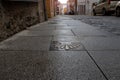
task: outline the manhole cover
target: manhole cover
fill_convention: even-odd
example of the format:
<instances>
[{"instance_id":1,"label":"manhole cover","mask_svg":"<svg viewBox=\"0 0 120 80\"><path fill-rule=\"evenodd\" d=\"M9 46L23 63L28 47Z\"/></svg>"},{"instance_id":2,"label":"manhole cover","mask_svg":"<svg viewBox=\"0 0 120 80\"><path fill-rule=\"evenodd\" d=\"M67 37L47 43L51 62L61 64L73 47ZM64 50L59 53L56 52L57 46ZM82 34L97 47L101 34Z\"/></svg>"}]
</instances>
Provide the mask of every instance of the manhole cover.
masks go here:
<instances>
[{"instance_id":1,"label":"manhole cover","mask_svg":"<svg viewBox=\"0 0 120 80\"><path fill-rule=\"evenodd\" d=\"M82 44L81 46L80 42L62 42L56 41L52 41L51 45L50 46L50 51L70 51L74 50L72 51L79 50L84 50Z\"/></svg>"}]
</instances>

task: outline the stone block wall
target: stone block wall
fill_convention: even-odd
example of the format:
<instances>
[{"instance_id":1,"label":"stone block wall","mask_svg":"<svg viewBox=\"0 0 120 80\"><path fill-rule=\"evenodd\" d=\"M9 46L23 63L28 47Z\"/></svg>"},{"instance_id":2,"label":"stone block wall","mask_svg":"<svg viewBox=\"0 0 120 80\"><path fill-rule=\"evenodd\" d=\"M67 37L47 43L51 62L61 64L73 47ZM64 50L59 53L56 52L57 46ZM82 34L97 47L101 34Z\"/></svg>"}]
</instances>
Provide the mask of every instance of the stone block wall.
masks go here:
<instances>
[{"instance_id":1,"label":"stone block wall","mask_svg":"<svg viewBox=\"0 0 120 80\"><path fill-rule=\"evenodd\" d=\"M12 35L24 29L26 29L26 28L31 26L32 25L36 24L40 22L40 20L39 16L40 16L38 8L38 2L23 2L19 1L21 2L17 1L8 1L6 2L0 2L0 39L2 39L7 38L7 37Z\"/></svg>"}]
</instances>

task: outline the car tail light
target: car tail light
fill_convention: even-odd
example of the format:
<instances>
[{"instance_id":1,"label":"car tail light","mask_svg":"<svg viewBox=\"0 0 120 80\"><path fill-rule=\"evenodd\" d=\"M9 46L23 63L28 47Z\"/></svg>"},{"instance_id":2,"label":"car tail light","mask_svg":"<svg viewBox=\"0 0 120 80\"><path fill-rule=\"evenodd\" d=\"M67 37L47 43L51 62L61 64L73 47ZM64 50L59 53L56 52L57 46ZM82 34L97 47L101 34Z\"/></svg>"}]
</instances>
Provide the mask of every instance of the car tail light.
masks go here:
<instances>
[{"instance_id":1,"label":"car tail light","mask_svg":"<svg viewBox=\"0 0 120 80\"><path fill-rule=\"evenodd\" d=\"M112 3L111 2L111 0L108 0L108 4Z\"/></svg>"}]
</instances>

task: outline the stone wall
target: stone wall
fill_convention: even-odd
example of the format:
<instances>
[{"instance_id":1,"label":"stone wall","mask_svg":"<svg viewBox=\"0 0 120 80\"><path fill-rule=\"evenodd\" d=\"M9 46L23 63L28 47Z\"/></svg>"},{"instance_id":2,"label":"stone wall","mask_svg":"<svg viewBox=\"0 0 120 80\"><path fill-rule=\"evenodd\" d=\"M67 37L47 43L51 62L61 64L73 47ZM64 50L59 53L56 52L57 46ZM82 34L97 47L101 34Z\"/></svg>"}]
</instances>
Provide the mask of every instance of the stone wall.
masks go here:
<instances>
[{"instance_id":1,"label":"stone wall","mask_svg":"<svg viewBox=\"0 0 120 80\"><path fill-rule=\"evenodd\" d=\"M1 28L3 21L2 22L3 16L3 8L1 2L1 0L0 1L0 28Z\"/></svg>"},{"instance_id":2,"label":"stone wall","mask_svg":"<svg viewBox=\"0 0 120 80\"><path fill-rule=\"evenodd\" d=\"M39 15L40 22L43 22L45 19L45 14L44 9L43 0L38 0L38 6L40 17Z\"/></svg>"},{"instance_id":3,"label":"stone wall","mask_svg":"<svg viewBox=\"0 0 120 80\"><path fill-rule=\"evenodd\" d=\"M8 37L24 29L25 29L30 26L36 24L40 22L40 20L39 16L40 16L38 8L38 2L23 2L19 1L21 2L15 1L17 2L12 1L2 2L0 0L0 39L3 39Z\"/></svg>"}]
</instances>

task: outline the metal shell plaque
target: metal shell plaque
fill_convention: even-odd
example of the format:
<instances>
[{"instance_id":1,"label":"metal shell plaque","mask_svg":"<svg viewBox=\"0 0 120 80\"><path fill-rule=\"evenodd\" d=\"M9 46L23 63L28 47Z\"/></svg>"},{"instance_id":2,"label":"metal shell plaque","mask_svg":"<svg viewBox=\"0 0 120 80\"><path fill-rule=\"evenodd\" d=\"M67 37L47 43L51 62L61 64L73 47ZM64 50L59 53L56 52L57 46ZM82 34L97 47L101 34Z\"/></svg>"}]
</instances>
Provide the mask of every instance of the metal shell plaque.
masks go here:
<instances>
[{"instance_id":1,"label":"metal shell plaque","mask_svg":"<svg viewBox=\"0 0 120 80\"><path fill-rule=\"evenodd\" d=\"M74 50L72 51L77 50L83 50L83 47L80 42L62 42L56 41L52 41L50 48L50 51L70 51Z\"/></svg>"}]
</instances>

